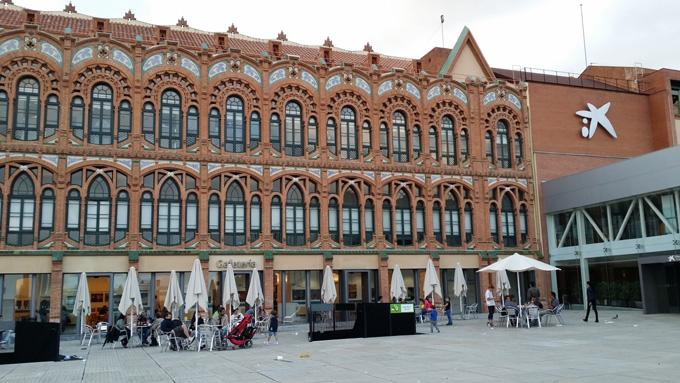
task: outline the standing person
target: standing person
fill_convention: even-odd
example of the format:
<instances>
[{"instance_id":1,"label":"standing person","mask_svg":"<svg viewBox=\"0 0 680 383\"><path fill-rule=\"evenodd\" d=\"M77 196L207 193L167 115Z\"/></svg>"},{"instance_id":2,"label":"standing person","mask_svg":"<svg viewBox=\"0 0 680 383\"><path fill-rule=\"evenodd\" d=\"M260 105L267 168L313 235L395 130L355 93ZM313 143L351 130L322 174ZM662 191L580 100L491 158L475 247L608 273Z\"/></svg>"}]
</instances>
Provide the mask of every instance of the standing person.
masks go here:
<instances>
[{"instance_id":1,"label":"standing person","mask_svg":"<svg viewBox=\"0 0 680 383\"><path fill-rule=\"evenodd\" d=\"M440 334L440 330L437 323L438 313L436 308L432 307L430 313L430 328L432 334L435 327Z\"/></svg>"},{"instance_id":2,"label":"standing person","mask_svg":"<svg viewBox=\"0 0 680 383\"><path fill-rule=\"evenodd\" d=\"M488 287L487 291L485 293L485 299L488 309L487 326L492 327L493 327L493 316L495 312L495 302L493 290L494 290L494 286L490 284Z\"/></svg>"},{"instance_id":3,"label":"standing person","mask_svg":"<svg viewBox=\"0 0 680 383\"><path fill-rule=\"evenodd\" d=\"M537 298L535 299L536 305L540 308L542 308L542 304L540 302L540 290L536 287L535 282L533 282L533 281L529 283L530 287L527 291L527 301L531 301L531 298L533 297Z\"/></svg>"},{"instance_id":4,"label":"standing person","mask_svg":"<svg viewBox=\"0 0 680 383\"><path fill-rule=\"evenodd\" d=\"M596 302L594 290L591 286L590 280L586 282L587 288L587 294L588 306L586 316L583 320L584 322L588 322L588 318L590 313L591 305L594 312L596 318L595 323L599 323L598 312L596 306Z\"/></svg>"},{"instance_id":5,"label":"standing person","mask_svg":"<svg viewBox=\"0 0 680 383\"><path fill-rule=\"evenodd\" d=\"M277 312L275 309L270 312L270 317L268 337L264 344L269 346L269 342L272 336L276 337L275 338L275 344L279 345L278 340L278 335L277 333L278 329L278 325Z\"/></svg>"},{"instance_id":6,"label":"standing person","mask_svg":"<svg viewBox=\"0 0 680 383\"><path fill-rule=\"evenodd\" d=\"M450 296L449 298L448 295L445 299L445 312L447 316L448 320L447 326L452 325L451 308Z\"/></svg>"}]
</instances>

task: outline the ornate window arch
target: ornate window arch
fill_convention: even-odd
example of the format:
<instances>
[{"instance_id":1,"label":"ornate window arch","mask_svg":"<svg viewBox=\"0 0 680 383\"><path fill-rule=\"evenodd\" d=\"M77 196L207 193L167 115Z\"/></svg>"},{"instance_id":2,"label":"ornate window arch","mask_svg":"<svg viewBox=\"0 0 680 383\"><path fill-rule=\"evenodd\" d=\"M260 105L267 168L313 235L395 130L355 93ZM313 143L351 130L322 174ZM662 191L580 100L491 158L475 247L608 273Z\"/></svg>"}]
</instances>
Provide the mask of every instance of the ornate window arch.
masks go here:
<instances>
[{"instance_id":1,"label":"ornate window arch","mask_svg":"<svg viewBox=\"0 0 680 383\"><path fill-rule=\"evenodd\" d=\"M316 118L313 116L309 117L307 133L308 138L307 151L311 154L316 150L318 143L318 124Z\"/></svg>"},{"instance_id":2,"label":"ornate window arch","mask_svg":"<svg viewBox=\"0 0 680 383\"><path fill-rule=\"evenodd\" d=\"M286 244L290 246L302 246L306 243L305 228L305 205L304 196L298 185L294 184L289 189L287 193L285 211L286 240Z\"/></svg>"},{"instance_id":3,"label":"ornate window arch","mask_svg":"<svg viewBox=\"0 0 680 383\"><path fill-rule=\"evenodd\" d=\"M459 202L454 193L449 193L446 198L445 207L445 225L446 241L448 246L456 247L461 246L461 238L459 206Z\"/></svg>"},{"instance_id":4,"label":"ornate window arch","mask_svg":"<svg viewBox=\"0 0 680 383\"><path fill-rule=\"evenodd\" d=\"M8 245L13 246L27 246L32 244L34 240L35 210L35 187L32 179L28 174L24 173L18 176L13 182L10 190L9 201L9 207L7 234L6 240Z\"/></svg>"},{"instance_id":5,"label":"ornate window arch","mask_svg":"<svg viewBox=\"0 0 680 383\"><path fill-rule=\"evenodd\" d=\"M392 121L392 153L395 162L409 162L409 144L406 119L403 113L399 111L393 112Z\"/></svg>"},{"instance_id":6,"label":"ornate window arch","mask_svg":"<svg viewBox=\"0 0 680 383\"><path fill-rule=\"evenodd\" d=\"M457 165L457 157L456 138L455 134L454 123L452 119L448 116L443 116L441 122L441 127L442 163L449 165Z\"/></svg>"},{"instance_id":7,"label":"ornate window arch","mask_svg":"<svg viewBox=\"0 0 680 383\"><path fill-rule=\"evenodd\" d=\"M152 102L148 102L143 105L142 116L142 133L146 142L155 145L155 139L156 135L155 128L155 108Z\"/></svg>"},{"instance_id":8,"label":"ornate window arch","mask_svg":"<svg viewBox=\"0 0 680 383\"><path fill-rule=\"evenodd\" d=\"M340 139L341 153L341 159L358 159L358 137L356 119L356 112L351 108L346 106L341 109Z\"/></svg>"},{"instance_id":9,"label":"ornate window arch","mask_svg":"<svg viewBox=\"0 0 680 383\"><path fill-rule=\"evenodd\" d=\"M221 146L220 142L221 138L220 120L221 118L219 110L216 108L211 108L209 114L209 138L213 146L220 148Z\"/></svg>"},{"instance_id":10,"label":"ornate window arch","mask_svg":"<svg viewBox=\"0 0 680 383\"><path fill-rule=\"evenodd\" d=\"M357 246L361 245L361 227L362 219L360 213L360 206L356 191L352 187L348 187L344 193L342 207L342 218L343 244L346 246Z\"/></svg>"},{"instance_id":11,"label":"ornate window arch","mask_svg":"<svg viewBox=\"0 0 680 383\"><path fill-rule=\"evenodd\" d=\"M382 156L386 158L390 158L389 133L386 123L381 123L379 130L379 143Z\"/></svg>"},{"instance_id":12,"label":"ornate window arch","mask_svg":"<svg viewBox=\"0 0 680 383\"><path fill-rule=\"evenodd\" d=\"M250 150L256 149L261 139L261 122L259 112L253 111L250 117L250 140L249 144Z\"/></svg>"},{"instance_id":13,"label":"ornate window arch","mask_svg":"<svg viewBox=\"0 0 680 383\"><path fill-rule=\"evenodd\" d=\"M172 89L168 89L163 92L161 98L161 109L159 125L160 130L159 135L159 147L169 149L180 149L182 145L182 100L180 94L176 91Z\"/></svg>"},{"instance_id":14,"label":"ornate window arch","mask_svg":"<svg viewBox=\"0 0 680 383\"><path fill-rule=\"evenodd\" d=\"M220 243L223 234L223 244L230 247L244 246L249 242L254 242L258 240L262 231L261 214L262 207L259 181L247 173L235 172L224 172L210 178L210 191L208 215L208 229L211 239L216 245ZM223 225L222 231L219 229Z\"/></svg>"},{"instance_id":15,"label":"ornate window arch","mask_svg":"<svg viewBox=\"0 0 680 383\"><path fill-rule=\"evenodd\" d=\"M156 243L162 246L175 246L180 244L181 240L181 198L179 186L173 179L168 179L162 185L159 192L158 204L157 227Z\"/></svg>"},{"instance_id":16,"label":"ornate window arch","mask_svg":"<svg viewBox=\"0 0 680 383\"><path fill-rule=\"evenodd\" d=\"M285 138L284 136L285 154L289 156L299 157L304 156L305 148L303 139L302 116L302 110L299 104L294 101L289 101L285 107Z\"/></svg>"},{"instance_id":17,"label":"ornate window arch","mask_svg":"<svg viewBox=\"0 0 680 383\"><path fill-rule=\"evenodd\" d=\"M420 127L417 125L413 127L412 136L412 138L413 158L418 158L422 152L422 147L421 149L422 141L421 132Z\"/></svg>"},{"instance_id":18,"label":"ornate window arch","mask_svg":"<svg viewBox=\"0 0 680 383\"><path fill-rule=\"evenodd\" d=\"M329 152L337 156L337 127L335 121L335 119L331 117L332 118L328 118L326 126L326 142Z\"/></svg>"},{"instance_id":19,"label":"ornate window arch","mask_svg":"<svg viewBox=\"0 0 680 383\"><path fill-rule=\"evenodd\" d=\"M520 165L522 163L523 159L523 142L522 137L520 133L516 133L513 140L514 144L514 151L515 163L516 165Z\"/></svg>"},{"instance_id":20,"label":"ornate window arch","mask_svg":"<svg viewBox=\"0 0 680 383\"><path fill-rule=\"evenodd\" d=\"M270 115L270 140L273 149L279 152L281 151L281 129L280 120L278 114L274 113Z\"/></svg>"},{"instance_id":21,"label":"ornate window arch","mask_svg":"<svg viewBox=\"0 0 680 383\"><path fill-rule=\"evenodd\" d=\"M132 110L130 102L126 100L122 100L120 104L118 112L118 125L117 140L119 143L124 141L128 139L132 131Z\"/></svg>"},{"instance_id":22,"label":"ornate window arch","mask_svg":"<svg viewBox=\"0 0 680 383\"><path fill-rule=\"evenodd\" d=\"M429 148L430 156L434 161L438 161L439 159L439 140L435 127L431 127L429 130Z\"/></svg>"},{"instance_id":23,"label":"ornate window arch","mask_svg":"<svg viewBox=\"0 0 680 383\"><path fill-rule=\"evenodd\" d=\"M86 202L85 225L84 244L90 246L99 246L110 244L111 201L110 188L103 175L99 175L91 182L87 193Z\"/></svg>"},{"instance_id":24,"label":"ornate window arch","mask_svg":"<svg viewBox=\"0 0 680 383\"><path fill-rule=\"evenodd\" d=\"M88 138L88 142L95 145L111 145L113 142L113 123L114 119L113 96L113 92L110 86L106 84L96 84L91 91L91 95L89 115Z\"/></svg>"},{"instance_id":25,"label":"ornate window arch","mask_svg":"<svg viewBox=\"0 0 680 383\"><path fill-rule=\"evenodd\" d=\"M512 164L510 158L510 145L508 123L504 120L498 120L496 127L496 152L498 163L501 168L511 168Z\"/></svg>"},{"instance_id":26,"label":"ornate window arch","mask_svg":"<svg viewBox=\"0 0 680 383\"><path fill-rule=\"evenodd\" d=\"M43 133L43 137L46 138L50 137L56 134L56 130L58 129L59 125L59 99L57 95L52 94L48 96L45 105L45 115Z\"/></svg>"},{"instance_id":27,"label":"ornate window arch","mask_svg":"<svg viewBox=\"0 0 680 383\"><path fill-rule=\"evenodd\" d=\"M198 108L192 105L188 108L187 112L186 123L186 146L189 147L195 145L197 142L199 134L199 115Z\"/></svg>"},{"instance_id":28,"label":"ornate window arch","mask_svg":"<svg viewBox=\"0 0 680 383\"><path fill-rule=\"evenodd\" d=\"M236 182L232 182L228 187L226 191L225 210L224 218L225 236L225 244L228 246L243 246L246 242L245 216L246 206L243 189Z\"/></svg>"},{"instance_id":29,"label":"ornate window arch","mask_svg":"<svg viewBox=\"0 0 680 383\"><path fill-rule=\"evenodd\" d=\"M369 155L372 148L372 140L371 127L369 121L364 121L362 128L362 155L365 157Z\"/></svg>"},{"instance_id":30,"label":"ornate window arch","mask_svg":"<svg viewBox=\"0 0 680 383\"><path fill-rule=\"evenodd\" d=\"M6 137L8 132L9 102L8 94L4 91L0 91L0 136Z\"/></svg>"},{"instance_id":31,"label":"ornate window arch","mask_svg":"<svg viewBox=\"0 0 680 383\"><path fill-rule=\"evenodd\" d=\"M229 96L226 101L225 132L225 151L233 153L241 153L245 152L245 132L244 109L243 102L240 97L234 96Z\"/></svg>"},{"instance_id":32,"label":"ornate window arch","mask_svg":"<svg viewBox=\"0 0 680 383\"><path fill-rule=\"evenodd\" d=\"M15 101L13 136L14 139L24 141L37 141L39 136L41 102L40 101L40 84L34 77L23 77L17 84L17 89Z\"/></svg>"},{"instance_id":33,"label":"ornate window arch","mask_svg":"<svg viewBox=\"0 0 680 383\"><path fill-rule=\"evenodd\" d=\"M72 130L74 136L82 141L84 138L84 124L85 108L83 99L79 96L74 96L71 102L70 115L70 127Z\"/></svg>"},{"instance_id":34,"label":"ornate window arch","mask_svg":"<svg viewBox=\"0 0 680 383\"><path fill-rule=\"evenodd\" d=\"M438 242L445 243L450 247L461 247L463 243L468 244L472 241L473 227L473 222L471 193L471 189L459 183L449 183L445 182L436 186L433 190L433 232Z\"/></svg>"}]
</instances>

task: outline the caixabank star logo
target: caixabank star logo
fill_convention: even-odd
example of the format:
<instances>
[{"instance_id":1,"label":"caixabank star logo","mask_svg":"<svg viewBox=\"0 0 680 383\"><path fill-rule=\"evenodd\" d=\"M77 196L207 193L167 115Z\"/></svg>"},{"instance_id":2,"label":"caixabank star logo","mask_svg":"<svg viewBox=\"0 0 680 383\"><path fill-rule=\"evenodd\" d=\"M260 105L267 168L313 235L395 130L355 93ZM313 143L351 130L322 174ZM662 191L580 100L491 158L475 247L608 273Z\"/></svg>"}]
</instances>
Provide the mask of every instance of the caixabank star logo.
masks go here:
<instances>
[{"instance_id":1,"label":"caixabank star logo","mask_svg":"<svg viewBox=\"0 0 680 383\"><path fill-rule=\"evenodd\" d=\"M612 102L608 102L598 109L593 104L587 103L589 110L587 111L584 110L575 112L577 115L583 117L582 124L588 124L590 118L590 123L589 127L583 126L581 129L581 133L584 138L592 138L598 126L601 125L609 134L617 139L617 135L611 123L606 115Z\"/></svg>"}]
</instances>

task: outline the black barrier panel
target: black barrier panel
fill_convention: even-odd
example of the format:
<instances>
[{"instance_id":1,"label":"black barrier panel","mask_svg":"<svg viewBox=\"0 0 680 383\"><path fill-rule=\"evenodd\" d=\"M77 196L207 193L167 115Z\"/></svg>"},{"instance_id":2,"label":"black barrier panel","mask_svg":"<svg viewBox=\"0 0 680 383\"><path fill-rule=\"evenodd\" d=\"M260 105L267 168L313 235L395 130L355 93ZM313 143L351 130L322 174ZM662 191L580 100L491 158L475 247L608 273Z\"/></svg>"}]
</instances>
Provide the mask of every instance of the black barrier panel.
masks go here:
<instances>
[{"instance_id":1,"label":"black barrier panel","mask_svg":"<svg viewBox=\"0 0 680 383\"><path fill-rule=\"evenodd\" d=\"M416 327L414 313L391 313L390 304L374 303L361 303L359 304L339 304L335 305L321 304L312 304L310 308L308 341L369 337L373 337L397 335L411 335L415 334Z\"/></svg>"},{"instance_id":2,"label":"black barrier panel","mask_svg":"<svg viewBox=\"0 0 680 383\"><path fill-rule=\"evenodd\" d=\"M47 361L56 361L58 357L59 352L60 332L58 323L32 322L16 322L15 333L15 342L14 363L25 363Z\"/></svg>"}]
</instances>

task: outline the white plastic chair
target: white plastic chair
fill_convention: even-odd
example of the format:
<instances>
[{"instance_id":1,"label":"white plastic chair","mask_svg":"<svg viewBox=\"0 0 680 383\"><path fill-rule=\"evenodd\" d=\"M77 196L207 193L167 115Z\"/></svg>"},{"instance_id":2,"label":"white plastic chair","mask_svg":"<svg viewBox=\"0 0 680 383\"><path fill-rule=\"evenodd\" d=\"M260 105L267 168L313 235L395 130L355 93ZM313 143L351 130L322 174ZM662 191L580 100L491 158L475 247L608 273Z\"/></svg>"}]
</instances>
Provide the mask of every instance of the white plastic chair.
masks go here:
<instances>
[{"instance_id":1,"label":"white plastic chair","mask_svg":"<svg viewBox=\"0 0 680 383\"><path fill-rule=\"evenodd\" d=\"M86 325L83 330L83 337L81 342L81 346L85 345L86 338L87 340L89 336L89 339L87 343L87 344L89 348L92 341L92 338L96 330L91 326L87 325Z\"/></svg>"},{"instance_id":2,"label":"white plastic chair","mask_svg":"<svg viewBox=\"0 0 680 383\"><path fill-rule=\"evenodd\" d=\"M526 308L526 316L527 328L530 328L532 320L536 320L538 322L538 326L541 327L540 314L540 309L536 306L530 306Z\"/></svg>"},{"instance_id":3,"label":"white plastic chair","mask_svg":"<svg viewBox=\"0 0 680 383\"><path fill-rule=\"evenodd\" d=\"M300 309L300 305L297 305L295 310L296 311L289 315L288 315L283 318L282 323L283 325L288 324L292 324Z\"/></svg>"},{"instance_id":4,"label":"white plastic chair","mask_svg":"<svg viewBox=\"0 0 680 383\"><path fill-rule=\"evenodd\" d=\"M471 316L475 317L473 318L478 318L477 311L478 303L474 303L476 304L469 305L465 307L465 319L470 319Z\"/></svg>"}]
</instances>

